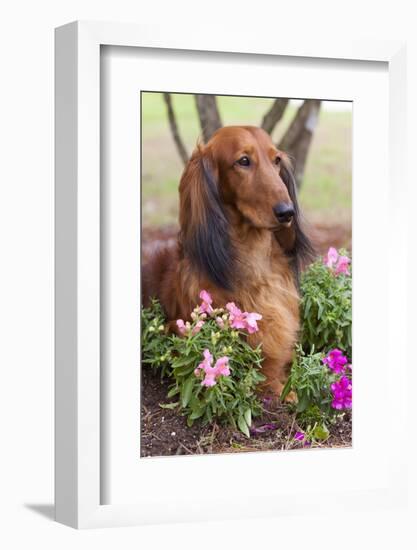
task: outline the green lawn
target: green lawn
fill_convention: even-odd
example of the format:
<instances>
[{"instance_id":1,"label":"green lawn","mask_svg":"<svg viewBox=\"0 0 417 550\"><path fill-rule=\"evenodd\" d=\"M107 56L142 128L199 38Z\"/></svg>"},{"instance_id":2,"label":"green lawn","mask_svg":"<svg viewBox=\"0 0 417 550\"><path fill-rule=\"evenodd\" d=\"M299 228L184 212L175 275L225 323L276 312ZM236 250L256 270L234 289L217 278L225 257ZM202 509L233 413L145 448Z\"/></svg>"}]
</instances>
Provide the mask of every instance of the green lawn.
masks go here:
<instances>
[{"instance_id":1,"label":"green lawn","mask_svg":"<svg viewBox=\"0 0 417 550\"><path fill-rule=\"evenodd\" d=\"M310 220L317 221L351 223L351 145L352 117L351 110L329 110L323 102L318 125L311 146L300 196L301 205ZM174 145L168 125L165 105L161 93L142 93L142 191L143 225L150 226L170 224L176 222L178 213L178 184L183 167ZM223 125L240 124L250 124L259 125L264 114L274 100L261 98L245 98L219 96L218 103ZM200 134L200 130L193 96L184 94L173 94L173 102L181 135L189 152L191 152ZM273 138L276 143L284 132L296 111L297 107L290 104L283 119L273 133Z\"/></svg>"}]
</instances>

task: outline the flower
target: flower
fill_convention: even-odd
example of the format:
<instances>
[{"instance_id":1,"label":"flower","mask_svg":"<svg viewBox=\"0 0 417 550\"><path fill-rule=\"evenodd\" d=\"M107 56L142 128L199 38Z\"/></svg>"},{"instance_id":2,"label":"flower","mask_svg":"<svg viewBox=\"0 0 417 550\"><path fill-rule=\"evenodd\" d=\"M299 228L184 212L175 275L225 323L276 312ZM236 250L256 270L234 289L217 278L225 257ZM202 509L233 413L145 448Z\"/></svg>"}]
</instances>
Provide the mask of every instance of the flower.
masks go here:
<instances>
[{"instance_id":1,"label":"flower","mask_svg":"<svg viewBox=\"0 0 417 550\"><path fill-rule=\"evenodd\" d=\"M253 334L253 333L258 331L259 329L258 328L257 321L262 319L262 315L255 313L254 312L250 313L245 312L244 315L246 315L246 327L249 334Z\"/></svg>"},{"instance_id":2,"label":"flower","mask_svg":"<svg viewBox=\"0 0 417 550\"><path fill-rule=\"evenodd\" d=\"M231 323L232 328L238 329L242 329L246 330L250 335L259 330L257 323L257 321L262 319L262 315L255 313L243 312L236 306L234 302L226 304L226 308L229 312L229 319Z\"/></svg>"},{"instance_id":3,"label":"flower","mask_svg":"<svg viewBox=\"0 0 417 550\"><path fill-rule=\"evenodd\" d=\"M344 372L345 368L347 365L347 358L343 354L341 350L335 348L328 353L326 357L322 359L322 362L328 366L330 370L337 374Z\"/></svg>"},{"instance_id":4,"label":"flower","mask_svg":"<svg viewBox=\"0 0 417 550\"><path fill-rule=\"evenodd\" d=\"M202 303L199 308L200 313L206 313L210 315L213 311L212 305L212 298L210 294L205 290L202 290L199 295L199 296L202 301Z\"/></svg>"},{"instance_id":5,"label":"flower","mask_svg":"<svg viewBox=\"0 0 417 550\"><path fill-rule=\"evenodd\" d=\"M347 256L339 256L336 266L335 273L337 275L341 274L348 275L350 274L349 270L349 266L350 260Z\"/></svg>"},{"instance_id":6,"label":"flower","mask_svg":"<svg viewBox=\"0 0 417 550\"><path fill-rule=\"evenodd\" d=\"M294 440L299 441L303 441L305 437L305 434L303 432L297 431L294 436Z\"/></svg>"},{"instance_id":7,"label":"flower","mask_svg":"<svg viewBox=\"0 0 417 550\"><path fill-rule=\"evenodd\" d=\"M202 386L211 387L215 385L216 385L215 377L214 373L206 373L205 377L201 383Z\"/></svg>"},{"instance_id":8,"label":"flower","mask_svg":"<svg viewBox=\"0 0 417 550\"><path fill-rule=\"evenodd\" d=\"M217 377L221 375L225 376L229 376L230 374L230 370L228 365L229 359L227 356L223 356L216 361L214 368Z\"/></svg>"},{"instance_id":9,"label":"flower","mask_svg":"<svg viewBox=\"0 0 417 550\"><path fill-rule=\"evenodd\" d=\"M201 329L204 324L204 322L203 320L199 320L193 328L191 333L194 335L198 333Z\"/></svg>"},{"instance_id":10,"label":"flower","mask_svg":"<svg viewBox=\"0 0 417 550\"><path fill-rule=\"evenodd\" d=\"M177 319L176 322L177 327L180 333L180 334L184 335L186 332L187 331L186 326L183 320L181 319Z\"/></svg>"},{"instance_id":11,"label":"flower","mask_svg":"<svg viewBox=\"0 0 417 550\"><path fill-rule=\"evenodd\" d=\"M197 367L194 371L195 376L199 376L201 370L204 372L205 376L201 383L202 386L211 387L216 384L216 379L220 376L230 376L229 359L226 355L218 359L213 367L212 365L213 361L213 357L209 350L205 349L203 353L204 359Z\"/></svg>"},{"instance_id":12,"label":"flower","mask_svg":"<svg viewBox=\"0 0 417 550\"><path fill-rule=\"evenodd\" d=\"M330 387L333 397L332 403L332 407L338 410L345 409L350 409L352 406L352 383L350 379L346 376L342 376L339 381L332 383Z\"/></svg>"},{"instance_id":13,"label":"flower","mask_svg":"<svg viewBox=\"0 0 417 550\"><path fill-rule=\"evenodd\" d=\"M229 312L229 320L230 318L232 328L241 329L246 329L246 324L245 317L241 310L236 306L234 302L231 302L226 305L226 308Z\"/></svg>"},{"instance_id":14,"label":"flower","mask_svg":"<svg viewBox=\"0 0 417 550\"><path fill-rule=\"evenodd\" d=\"M327 254L323 258L325 265L332 270L334 263L335 265L338 259L338 253L336 249L334 247L330 247L328 250Z\"/></svg>"},{"instance_id":15,"label":"flower","mask_svg":"<svg viewBox=\"0 0 417 550\"><path fill-rule=\"evenodd\" d=\"M225 326L225 321L221 318L223 317L216 317L215 321L216 321L217 324L222 330Z\"/></svg>"},{"instance_id":16,"label":"flower","mask_svg":"<svg viewBox=\"0 0 417 550\"><path fill-rule=\"evenodd\" d=\"M349 263L352 261L347 256L339 255L337 251L334 247L330 247L326 255L324 256L323 261L326 266L333 271L336 276L341 274L346 275L350 275L349 268Z\"/></svg>"}]
</instances>

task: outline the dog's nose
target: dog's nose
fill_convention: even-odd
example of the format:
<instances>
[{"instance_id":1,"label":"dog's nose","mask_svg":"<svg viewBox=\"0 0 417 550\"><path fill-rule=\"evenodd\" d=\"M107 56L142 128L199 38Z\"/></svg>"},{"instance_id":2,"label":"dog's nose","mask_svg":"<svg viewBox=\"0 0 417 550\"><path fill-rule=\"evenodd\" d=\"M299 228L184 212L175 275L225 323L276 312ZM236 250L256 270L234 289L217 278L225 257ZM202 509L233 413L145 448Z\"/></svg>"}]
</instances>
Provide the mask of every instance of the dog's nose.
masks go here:
<instances>
[{"instance_id":1,"label":"dog's nose","mask_svg":"<svg viewBox=\"0 0 417 550\"><path fill-rule=\"evenodd\" d=\"M273 208L274 213L276 217L280 223L286 223L290 221L294 216L294 214L295 214L293 205L287 203L281 202L276 205Z\"/></svg>"}]
</instances>

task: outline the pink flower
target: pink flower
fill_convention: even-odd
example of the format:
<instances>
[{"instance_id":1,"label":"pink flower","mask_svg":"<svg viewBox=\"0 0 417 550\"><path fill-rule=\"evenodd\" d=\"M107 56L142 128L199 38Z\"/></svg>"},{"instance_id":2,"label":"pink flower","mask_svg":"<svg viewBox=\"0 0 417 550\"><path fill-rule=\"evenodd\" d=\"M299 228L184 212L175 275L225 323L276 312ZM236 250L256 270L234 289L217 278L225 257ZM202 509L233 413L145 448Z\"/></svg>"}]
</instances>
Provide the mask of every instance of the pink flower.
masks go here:
<instances>
[{"instance_id":1,"label":"pink flower","mask_svg":"<svg viewBox=\"0 0 417 550\"><path fill-rule=\"evenodd\" d=\"M347 364L347 358L343 354L341 350L335 348L328 353L326 357L321 361L327 365L330 370L337 374L344 372L345 368Z\"/></svg>"},{"instance_id":2,"label":"pink flower","mask_svg":"<svg viewBox=\"0 0 417 550\"><path fill-rule=\"evenodd\" d=\"M350 275L349 268L349 264L351 260L346 256L339 256L338 252L334 247L330 247L327 253L323 259L324 264L330 269L334 271L335 275L341 275L339 274Z\"/></svg>"},{"instance_id":3,"label":"pink flower","mask_svg":"<svg viewBox=\"0 0 417 550\"><path fill-rule=\"evenodd\" d=\"M176 322L177 327L180 333L183 335L186 333L187 329L185 324L183 320L182 319L178 319Z\"/></svg>"},{"instance_id":4,"label":"pink flower","mask_svg":"<svg viewBox=\"0 0 417 550\"><path fill-rule=\"evenodd\" d=\"M347 256L339 256L336 266L335 270L335 274L337 275L341 274L348 275L350 274L349 270L349 266L350 260Z\"/></svg>"},{"instance_id":5,"label":"pink flower","mask_svg":"<svg viewBox=\"0 0 417 550\"><path fill-rule=\"evenodd\" d=\"M202 304L200 306L200 313L206 313L210 315L213 311L212 305L212 298L210 294L205 290L202 290L199 295L200 299L202 300Z\"/></svg>"},{"instance_id":6,"label":"pink flower","mask_svg":"<svg viewBox=\"0 0 417 550\"><path fill-rule=\"evenodd\" d=\"M230 370L228 365L229 361L229 359L227 356L223 356L216 361L214 368L217 377L221 375L225 376L229 376L230 374Z\"/></svg>"},{"instance_id":7,"label":"pink flower","mask_svg":"<svg viewBox=\"0 0 417 550\"><path fill-rule=\"evenodd\" d=\"M328 250L327 254L324 256L323 260L325 264L328 268L333 268L334 264L336 264L336 263L338 259L338 253L336 249L334 247L330 247Z\"/></svg>"},{"instance_id":8,"label":"pink flower","mask_svg":"<svg viewBox=\"0 0 417 550\"><path fill-rule=\"evenodd\" d=\"M201 383L202 386L211 387L215 385L216 385L215 376L213 373L206 373L205 377Z\"/></svg>"},{"instance_id":9,"label":"pink flower","mask_svg":"<svg viewBox=\"0 0 417 550\"><path fill-rule=\"evenodd\" d=\"M229 359L227 356L222 357L217 360L214 367L212 365L213 361L213 357L207 348L203 351L204 360L197 367L194 371L195 376L199 376L201 369L205 375L203 380L201 383L202 386L211 387L216 384L216 379L220 376L230 376L230 370L228 365Z\"/></svg>"},{"instance_id":10,"label":"pink flower","mask_svg":"<svg viewBox=\"0 0 417 550\"><path fill-rule=\"evenodd\" d=\"M255 313L242 312L233 302L226 304L226 308L229 312L229 317L231 324L232 328L248 330L246 331L250 334L259 331L257 321L263 318L261 314Z\"/></svg>"},{"instance_id":11,"label":"pink flower","mask_svg":"<svg viewBox=\"0 0 417 550\"><path fill-rule=\"evenodd\" d=\"M257 321L262 319L262 315L255 313L254 312L250 313L245 312L244 314L246 317L246 327L249 334L253 334L253 333L258 331L258 328Z\"/></svg>"},{"instance_id":12,"label":"pink flower","mask_svg":"<svg viewBox=\"0 0 417 550\"><path fill-rule=\"evenodd\" d=\"M236 306L234 302L226 304L226 308L229 312L229 320L230 318L232 328L241 329L245 329L246 325L245 316L240 309Z\"/></svg>"},{"instance_id":13,"label":"pink flower","mask_svg":"<svg viewBox=\"0 0 417 550\"><path fill-rule=\"evenodd\" d=\"M333 397L332 403L332 407L338 410L345 409L350 409L352 406L352 383L350 379L346 376L342 376L339 381L332 383L330 387Z\"/></svg>"},{"instance_id":14,"label":"pink flower","mask_svg":"<svg viewBox=\"0 0 417 550\"><path fill-rule=\"evenodd\" d=\"M193 328L192 331L192 335L194 335L198 333L201 329L204 324L204 322L203 320L199 320Z\"/></svg>"}]
</instances>

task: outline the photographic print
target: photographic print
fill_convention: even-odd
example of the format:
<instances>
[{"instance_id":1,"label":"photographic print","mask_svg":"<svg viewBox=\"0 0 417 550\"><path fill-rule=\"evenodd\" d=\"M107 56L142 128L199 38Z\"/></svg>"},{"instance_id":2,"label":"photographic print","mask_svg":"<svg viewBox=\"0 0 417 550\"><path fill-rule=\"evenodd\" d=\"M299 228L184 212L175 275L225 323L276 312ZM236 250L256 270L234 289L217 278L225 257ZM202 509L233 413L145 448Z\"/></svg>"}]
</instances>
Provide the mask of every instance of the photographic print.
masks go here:
<instances>
[{"instance_id":1,"label":"photographic print","mask_svg":"<svg viewBox=\"0 0 417 550\"><path fill-rule=\"evenodd\" d=\"M317 99L249 97L141 91L141 338L141 457L222 453L302 450L352 446L352 248L351 242L352 136L352 103Z\"/></svg>"}]
</instances>

